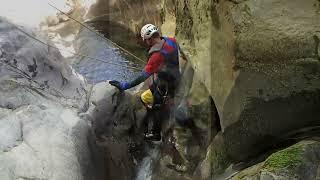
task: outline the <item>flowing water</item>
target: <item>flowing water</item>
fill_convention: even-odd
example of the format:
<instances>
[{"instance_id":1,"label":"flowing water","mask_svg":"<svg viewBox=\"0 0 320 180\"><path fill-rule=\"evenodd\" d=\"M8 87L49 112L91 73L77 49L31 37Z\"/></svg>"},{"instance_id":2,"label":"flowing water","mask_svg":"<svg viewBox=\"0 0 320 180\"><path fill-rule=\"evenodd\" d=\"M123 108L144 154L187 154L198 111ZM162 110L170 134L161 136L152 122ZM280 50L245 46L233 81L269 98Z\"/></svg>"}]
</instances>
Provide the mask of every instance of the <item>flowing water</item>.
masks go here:
<instances>
[{"instance_id":1,"label":"flowing water","mask_svg":"<svg viewBox=\"0 0 320 180\"><path fill-rule=\"evenodd\" d=\"M143 65L133 61L124 53L100 37L93 33L88 30L84 29L79 34L77 39L75 43L76 47L78 53L87 55L94 58L100 59L107 62L121 64L122 66L115 65L97 61L91 59L86 57L74 57L75 60L73 64L73 67L88 80L89 83L95 84L99 82L109 80L128 81L133 79L140 71L136 69L132 69L125 67L128 66L142 69Z\"/></svg>"},{"instance_id":2,"label":"flowing water","mask_svg":"<svg viewBox=\"0 0 320 180\"><path fill-rule=\"evenodd\" d=\"M160 153L160 151L158 147L157 146L150 149L149 148L148 154L142 161L138 168L137 174L135 180L152 180L153 168L159 159Z\"/></svg>"}]
</instances>

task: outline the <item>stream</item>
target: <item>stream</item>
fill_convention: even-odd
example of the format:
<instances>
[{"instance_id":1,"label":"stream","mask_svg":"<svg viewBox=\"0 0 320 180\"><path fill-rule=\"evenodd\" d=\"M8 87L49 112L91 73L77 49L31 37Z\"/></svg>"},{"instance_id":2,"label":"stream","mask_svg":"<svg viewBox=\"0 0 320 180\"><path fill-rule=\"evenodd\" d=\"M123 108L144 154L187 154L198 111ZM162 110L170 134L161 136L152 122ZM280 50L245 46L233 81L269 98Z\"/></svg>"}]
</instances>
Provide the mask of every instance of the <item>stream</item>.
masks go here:
<instances>
[{"instance_id":1,"label":"stream","mask_svg":"<svg viewBox=\"0 0 320 180\"><path fill-rule=\"evenodd\" d=\"M135 180L152 180L153 168L159 159L160 153L160 151L158 147L157 146L148 150L148 155L145 157L144 157L142 161L138 167L136 176Z\"/></svg>"},{"instance_id":2,"label":"stream","mask_svg":"<svg viewBox=\"0 0 320 180\"><path fill-rule=\"evenodd\" d=\"M122 66L97 61L87 57L73 57L73 66L75 70L84 76L90 84L95 84L104 81L109 80L128 81L140 73L139 70L127 68L126 66L129 66L142 69L143 64L135 62L126 54L100 37L88 30L84 29L79 32L78 37L75 41L75 45L78 53L82 54L108 62L112 63L121 64Z\"/></svg>"}]
</instances>

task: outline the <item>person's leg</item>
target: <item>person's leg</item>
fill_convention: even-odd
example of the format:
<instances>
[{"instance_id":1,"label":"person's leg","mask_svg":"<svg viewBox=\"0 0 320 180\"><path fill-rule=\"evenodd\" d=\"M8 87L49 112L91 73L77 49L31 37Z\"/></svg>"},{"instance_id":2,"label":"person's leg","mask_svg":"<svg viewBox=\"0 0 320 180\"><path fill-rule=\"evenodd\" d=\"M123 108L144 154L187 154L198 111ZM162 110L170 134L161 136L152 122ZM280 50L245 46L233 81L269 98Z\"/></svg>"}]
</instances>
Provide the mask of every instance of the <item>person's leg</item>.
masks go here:
<instances>
[{"instance_id":1,"label":"person's leg","mask_svg":"<svg viewBox=\"0 0 320 180\"><path fill-rule=\"evenodd\" d=\"M151 131L145 135L145 137L147 140L156 141L160 141L161 139L161 111L160 113L159 109L154 109L150 110L150 112L149 121L151 117Z\"/></svg>"},{"instance_id":2,"label":"person's leg","mask_svg":"<svg viewBox=\"0 0 320 180\"><path fill-rule=\"evenodd\" d=\"M152 124L150 125L152 125L150 133L147 133L145 137L146 137L147 140L157 141L161 140L161 122L163 115L164 112L162 110L163 102L163 98L157 89L158 89L157 86L153 86L153 88L151 89L153 97L153 104L151 109L150 110L150 116Z\"/></svg>"},{"instance_id":3,"label":"person's leg","mask_svg":"<svg viewBox=\"0 0 320 180\"><path fill-rule=\"evenodd\" d=\"M166 81L161 80L157 79L150 87L153 97L153 103L152 108L150 111L152 121L152 125L151 132L146 135L147 139L156 141L161 140L161 130L162 120L169 116L170 111L168 110L164 107L166 103L165 102L169 97L173 96L174 89L173 87L169 88L169 83Z\"/></svg>"},{"instance_id":4,"label":"person's leg","mask_svg":"<svg viewBox=\"0 0 320 180\"><path fill-rule=\"evenodd\" d=\"M153 103L153 95L151 90L149 89L145 91L141 94L140 98L145 107L147 111L147 112L144 118L143 122L144 134L147 135L145 134L149 133L149 122L151 117L152 119L152 114L151 110Z\"/></svg>"}]
</instances>

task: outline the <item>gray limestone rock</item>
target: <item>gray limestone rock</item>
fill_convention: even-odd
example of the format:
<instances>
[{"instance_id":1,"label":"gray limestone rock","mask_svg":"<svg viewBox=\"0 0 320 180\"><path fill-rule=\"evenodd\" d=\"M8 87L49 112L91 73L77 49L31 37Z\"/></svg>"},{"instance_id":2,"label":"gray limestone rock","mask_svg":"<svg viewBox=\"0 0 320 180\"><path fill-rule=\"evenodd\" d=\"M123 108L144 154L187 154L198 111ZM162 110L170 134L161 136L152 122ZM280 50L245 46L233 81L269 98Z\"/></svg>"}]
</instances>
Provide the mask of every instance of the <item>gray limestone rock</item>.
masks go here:
<instances>
[{"instance_id":1,"label":"gray limestone rock","mask_svg":"<svg viewBox=\"0 0 320 180\"><path fill-rule=\"evenodd\" d=\"M86 85L79 75L75 73L56 49L45 46L33 40L15 27L4 18L0 17L0 119L0 180L29 179L45 179L68 180L95 179L106 179L102 170L103 166L98 158L93 158L92 151L96 149L96 145L88 123L86 120L79 117L78 112L86 100ZM45 36L39 35L39 33L23 27L18 27L28 33L47 42ZM101 155L99 151L96 156Z\"/></svg>"},{"instance_id":2,"label":"gray limestone rock","mask_svg":"<svg viewBox=\"0 0 320 180\"><path fill-rule=\"evenodd\" d=\"M0 152L6 152L8 151L15 146L17 146L22 140L21 122L17 118L13 116L9 116L2 120L0 120L0 135L1 139L0 144Z\"/></svg>"},{"instance_id":3,"label":"gray limestone rock","mask_svg":"<svg viewBox=\"0 0 320 180\"><path fill-rule=\"evenodd\" d=\"M301 1L297 0L285 0L257 1L253 0L239 1L181 1L176 2L176 9L177 13L176 22L177 27L176 32L179 44L187 56L194 70L195 75L204 86L212 98L219 114L221 127L227 148L227 152L230 158L237 161L243 161L259 153L290 131L309 126L319 126L320 86L320 62L318 58L318 33L320 26L319 2L314 0Z\"/></svg>"}]
</instances>

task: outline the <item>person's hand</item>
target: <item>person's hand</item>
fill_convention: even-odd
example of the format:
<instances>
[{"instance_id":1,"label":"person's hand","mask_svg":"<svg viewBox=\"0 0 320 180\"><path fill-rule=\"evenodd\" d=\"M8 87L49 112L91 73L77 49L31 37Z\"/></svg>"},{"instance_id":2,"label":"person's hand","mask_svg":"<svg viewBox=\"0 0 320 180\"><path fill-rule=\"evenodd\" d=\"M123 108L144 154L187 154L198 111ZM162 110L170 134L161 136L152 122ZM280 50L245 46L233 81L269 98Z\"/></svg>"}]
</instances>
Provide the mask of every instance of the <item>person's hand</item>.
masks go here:
<instances>
[{"instance_id":1,"label":"person's hand","mask_svg":"<svg viewBox=\"0 0 320 180\"><path fill-rule=\"evenodd\" d=\"M129 85L127 82L121 82L113 80L108 82L110 83L109 84L116 87L120 90L124 90L128 89Z\"/></svg>"}]
</instances>

